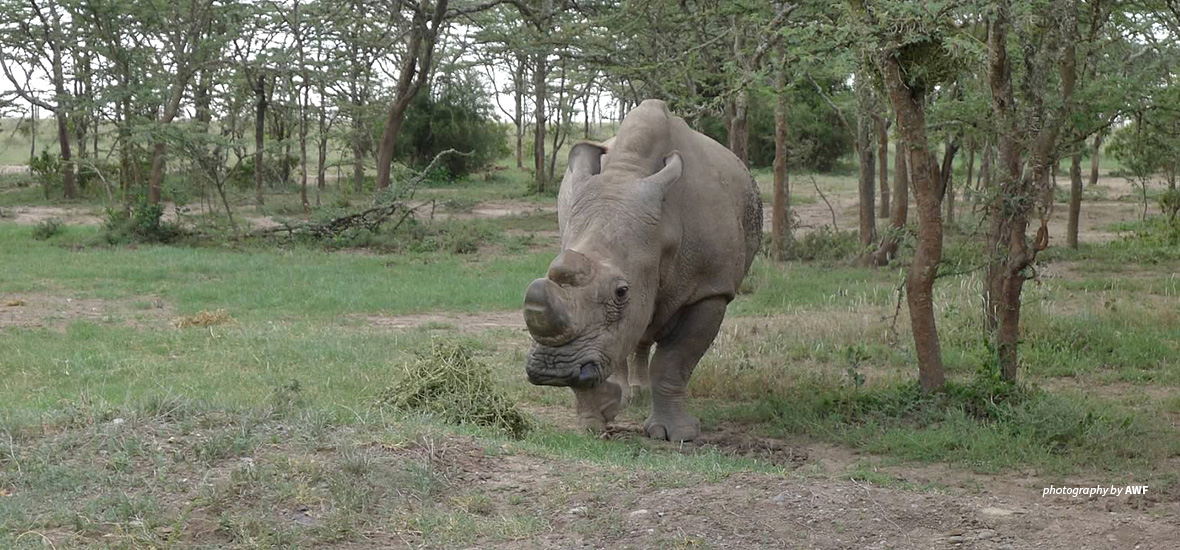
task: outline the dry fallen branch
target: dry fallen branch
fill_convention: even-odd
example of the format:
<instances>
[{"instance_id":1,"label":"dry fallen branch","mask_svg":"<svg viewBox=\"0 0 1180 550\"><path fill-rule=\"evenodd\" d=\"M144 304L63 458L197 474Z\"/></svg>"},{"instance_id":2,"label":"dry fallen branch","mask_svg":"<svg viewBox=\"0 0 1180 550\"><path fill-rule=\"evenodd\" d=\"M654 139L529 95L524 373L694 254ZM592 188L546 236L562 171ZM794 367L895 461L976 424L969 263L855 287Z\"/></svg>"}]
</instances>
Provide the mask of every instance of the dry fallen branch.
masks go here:
<instances>
[{"instance_id":1,"label":"dry fallen branch","mask_svg":"<svg viewBox=\"0 0 1180 550\"><path fill-rule=\"evenodd\" d=\"M473 153L448 149L438 153L421 172L406 182L398 194L389 202L381 203L362 211L345 215L323 222L282 223L278 226L254 231L249 236L264 236L285 233L289 239L299 235L308 235L318 238L332 238L356 229L376 231L400 213L392 228L396 229L418 210L428 205L434 207L435 200L426 201L412 208L398 198L412 199L414 192L421 183L434 169L442 158L451 154L467 156Z\"/></svg>"}]
</instances>

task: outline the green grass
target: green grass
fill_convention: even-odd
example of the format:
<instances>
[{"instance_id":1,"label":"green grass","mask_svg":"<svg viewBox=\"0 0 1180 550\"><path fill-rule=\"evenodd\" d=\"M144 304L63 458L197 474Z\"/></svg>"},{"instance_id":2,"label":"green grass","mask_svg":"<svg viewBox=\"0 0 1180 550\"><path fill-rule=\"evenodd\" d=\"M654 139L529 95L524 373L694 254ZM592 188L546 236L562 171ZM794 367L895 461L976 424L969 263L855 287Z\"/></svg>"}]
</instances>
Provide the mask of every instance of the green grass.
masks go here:
<instances>
[{"instance_id":1,"label":"green grass","mask_svg":"<svg viewBox=\"0 0 1180 550\"><path fill-rule=\"evenodd\" d=\"M446 312L460 314L517 310L527 283L544 272L554 251L552 213L433 223L378 237L369 248L334 250L317 243L191 243L183 245L96 246L96 228L65 227L39 241L33 228L0 221L0 299L22 297L21 313L41 316L40 326L0 327L0 496L0 548L43 548L45 535L60 547L318 548L361 544L375 533L409 533L411 543L435 547L511 545L550 531L569 508L584 504L591 514L571 529L617 530L619 512L637 488L716 483L742 471L783 476L786 466L720 446L683 450L629 434L600 440L564 427L573 416L570 392L527 385L522 374L528 335L517 329L472 330L459 319L426 320L420 329L392 329L382 323L398 315ZM929 490L891 472L889 464L938 462L969 471L1144 481L1166 488L1176 482L1168 465L1180 452L1174 421L1180 401L1168 395L1180 386L1180 289L1171 245L1148 239L1066 251L1053 248L1041 257L1065 274L1026 285L1022 374L1027 385L1014 389L979 381L993 359L981 336L979 273L946 276L935 285L935 305L952 392L927 396L913 389L915 361L904 309L892 327L901 268L868 269L837 263L773 263L760 256L721 333L693 376L691 406L709 433L737 427L751 437L777 437L803 445L820 440L862 452L846 471L822 472L903 490ZM382 393L404 381L407 365L439 339L463 343L490 372L488 383L527 412L537 426L518 440L486 427L445 425L440 417L393 410L381 403ZM468 476L514 460L520 470L553 483L543 494L479 490ZM520 182L492 182L455 192L447 211L459 211ZM234 320L205 327L176 328L175 317L222 309ZM970 265L978 251L952 233L947 250L951 260ZM457 254L450 246L460 237L477 239L476 249ZM634 406L622 414L629 423L641 423L646 411ZM608 496L586 504L570 486Z\"/></svg>"}]
</instances>

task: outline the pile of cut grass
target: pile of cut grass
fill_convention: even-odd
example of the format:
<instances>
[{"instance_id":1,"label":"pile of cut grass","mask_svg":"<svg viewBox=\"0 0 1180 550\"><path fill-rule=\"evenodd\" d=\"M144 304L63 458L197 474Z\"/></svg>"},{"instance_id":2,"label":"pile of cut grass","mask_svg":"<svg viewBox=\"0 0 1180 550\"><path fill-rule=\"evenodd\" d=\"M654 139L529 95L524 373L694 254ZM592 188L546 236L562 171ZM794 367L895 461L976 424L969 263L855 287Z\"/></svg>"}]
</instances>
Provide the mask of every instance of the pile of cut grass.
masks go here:
<instances>
[{"instance_id":1,"label":"pile of cut grass","mask_svg":"<svg viewBox=\"0 0 1180 550\"><path fill-rule=\"evenodd\" d=\"M236 320L224 309L219 308L213 311L203 310L194 315L188 316L181 316L174 320L174 325L176 328L203 327L201 328L225 324L236 324Z\"/></svg>"},{"instance_id":2,"label":"pile of cut grass","mask_svg":"<svg viewBox=\"0 0 1180 550\"><path fill-rule=\"evenodd\" d=\"M531 429L534 423L504 392L493 384L491 370L483 363L477 360L469 346L435 339L428 353L417 353L415 359L406 364L404 371L396 384L382 392L381 402L399 411L407 413L426 413L453 424L482 426L502 431L515 438L524 437Z\"/></svg>"}]
</instances>

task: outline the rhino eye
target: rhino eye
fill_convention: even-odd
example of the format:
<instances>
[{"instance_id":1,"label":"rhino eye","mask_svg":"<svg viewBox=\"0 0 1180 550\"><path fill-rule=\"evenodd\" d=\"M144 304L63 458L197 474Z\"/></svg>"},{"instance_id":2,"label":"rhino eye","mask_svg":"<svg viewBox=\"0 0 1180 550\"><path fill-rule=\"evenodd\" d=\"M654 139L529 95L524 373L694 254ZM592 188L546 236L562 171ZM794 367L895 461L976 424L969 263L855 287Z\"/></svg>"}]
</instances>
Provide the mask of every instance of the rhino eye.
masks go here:
<instances>
[{"instance_id":1,"label":"rhino eye","mask_svg":"<svg viewBox=\"0 0 1180 550\"><path fill-rule=\"evenodd\" d=\"M624 283L619 283L615 290L615 296L618 301L623 301L627 299L629 291L629 287Z\"/></svg>"}]
</instances>

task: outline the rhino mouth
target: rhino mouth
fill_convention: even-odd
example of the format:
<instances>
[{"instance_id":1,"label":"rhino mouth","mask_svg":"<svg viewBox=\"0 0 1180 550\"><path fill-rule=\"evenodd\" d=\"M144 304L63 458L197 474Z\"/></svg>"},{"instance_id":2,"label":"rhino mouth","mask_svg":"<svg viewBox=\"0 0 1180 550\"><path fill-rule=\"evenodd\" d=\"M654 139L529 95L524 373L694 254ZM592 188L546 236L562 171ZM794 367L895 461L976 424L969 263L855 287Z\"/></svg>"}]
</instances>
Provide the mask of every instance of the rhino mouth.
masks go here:
<instances>
[{"instance_id":1,"label":"rhino mouth","mask_svg":"<svg viewBox=\"0 0 1180 550\"><path fill-rule=\"evenodd\" d=\"M537 345L530 350L526 367L529 382L535 385L554 386L564 386L582 388L593 387L605 380L602 358L594 354L579 354L569 355L568 350Z\"/></svg>"}]
</instances>

